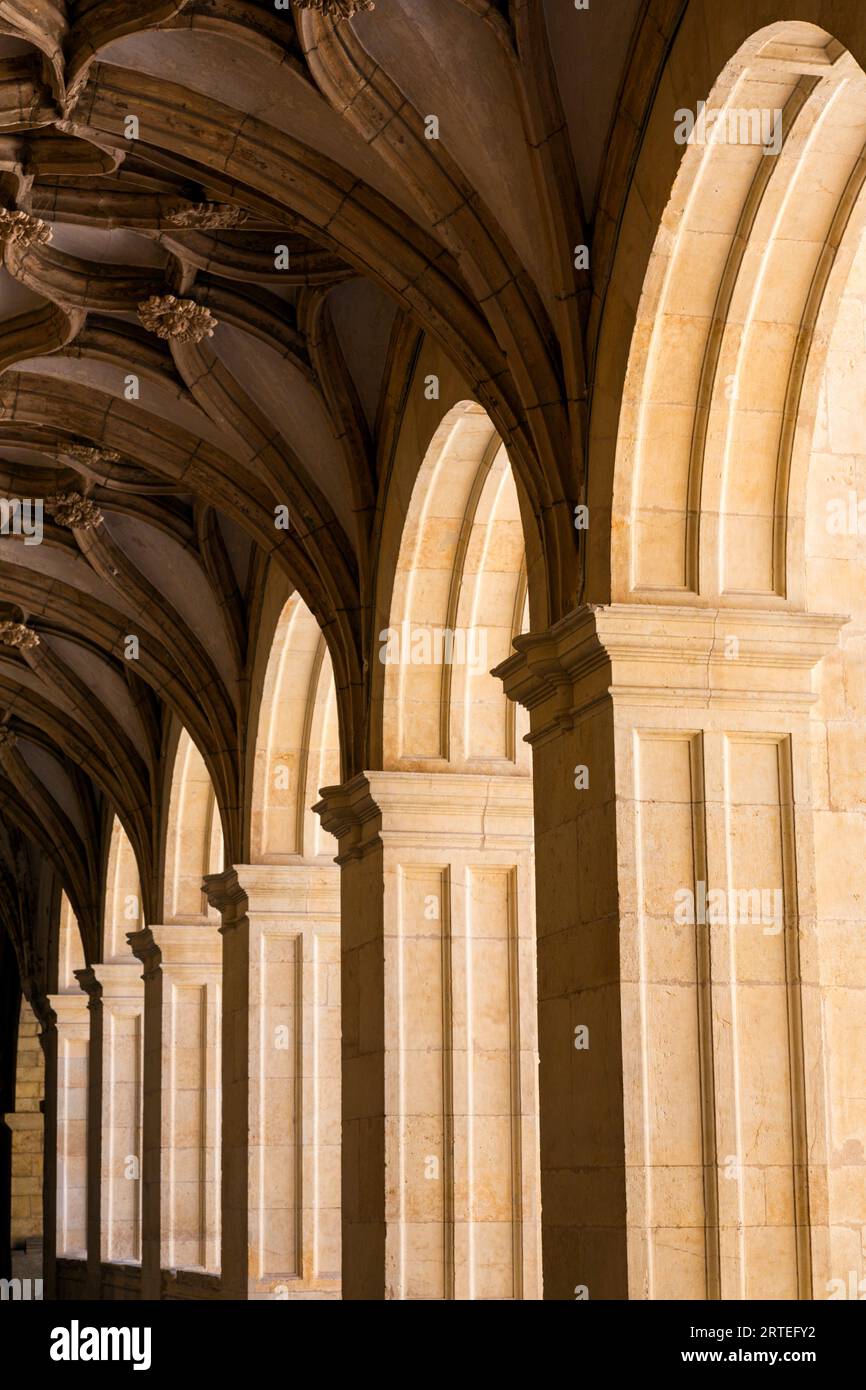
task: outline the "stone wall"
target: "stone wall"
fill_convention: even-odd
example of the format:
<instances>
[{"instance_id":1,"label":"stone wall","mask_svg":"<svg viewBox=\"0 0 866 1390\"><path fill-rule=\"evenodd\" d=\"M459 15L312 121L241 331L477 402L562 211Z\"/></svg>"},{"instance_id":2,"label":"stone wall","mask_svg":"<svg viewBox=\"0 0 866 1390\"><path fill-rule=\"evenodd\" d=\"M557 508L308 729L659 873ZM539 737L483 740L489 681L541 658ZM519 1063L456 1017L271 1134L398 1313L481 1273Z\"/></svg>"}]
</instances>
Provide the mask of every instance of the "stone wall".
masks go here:
<instances>
[{"instance_id":1,"label":"stone wall","mask_svg":"<svg viewBox=\"0 0 866 1390\"><path fill-rule=\"evenodd\" d=\"M38 1024L27 1002L22 1000L19 1030L16 1081L16 1111L5 1118L12 1132L12 1199L11 1236L13 1248L22 1246L29 1240L42 1235L43 1118L42 1105L44 1094L44 1063L38 1036Z\"/></svg>"}]
</instances>

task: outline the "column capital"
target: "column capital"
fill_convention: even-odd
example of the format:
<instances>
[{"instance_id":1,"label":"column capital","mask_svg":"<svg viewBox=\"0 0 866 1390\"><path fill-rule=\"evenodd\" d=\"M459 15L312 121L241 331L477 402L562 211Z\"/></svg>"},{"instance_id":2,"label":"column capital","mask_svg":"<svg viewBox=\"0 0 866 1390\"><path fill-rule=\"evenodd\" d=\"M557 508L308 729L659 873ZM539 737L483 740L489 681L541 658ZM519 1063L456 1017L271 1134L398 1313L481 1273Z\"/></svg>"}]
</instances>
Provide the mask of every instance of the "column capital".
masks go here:
<instances>
[{"instance_id":1,"label":"column capital","mask_svg":"<svg viewBox=\"0 0 866 1390\"><path fill-rule=\"evenodd\" d=\"M59 1029L69 1029L79 1026L89 1029L89 997L81 991L76 993L69 992L47 995L49 1009L49 1023Z\"/></svg>"},{"instance_id":2,"label":"column capital","mask_svg":"<svg viewBox=\"0 0 866 1390\"><path fill-rule=\"evenodd\" d=\"M206 896L210 907L219 911L223 919L223 927L229 922L234 923L242 918L247 911L248 899L239 876L239 866L231 866L221 872L203 876L202 889Z\"/></svg>"},{"instance_id":3,"label":"column capital","mask_svg":"<svg viewBox=\"0 0 866 1390\"><path fill-rule=\"evenodd\" d=\"M153 925L127 934L127 939L134 954L144 967L142 978L146 980L154 977L159 971L167 968L199 971L204 967L219 967L221 959L221 941L217 930L211 925Z\"/></svg>"},{"instance_id":4,"label":"column capital","mask_svg":"<svg viewBox=\"0 0 866 1390\"><path fill-rule=\"evenodd\" d=\"M386 841L393 845L416 843L421 836L427 845L441 845L445 850L481 848L495 844L519 847L532 841L533 791L531 777L524 776L370 770L342 785L322 789L322 800L314 807L326 829L337 837L341 851L337 863L367 851L373 844Z\"/></svg>"},{"instance_id":5,"label":"column capital","mask_svg":"<svg viewBox=\"0 0 866 1390\"><path fill-rule=\"evenodd\" d=\"M320 817L323 827L337 838L341 851L336 862L341 865L348 855L343 848L345 843L349 858L355 853L362 852L364 847L377 841L381 822L381 810L373 797L371 784L366 773L360 773L347 782L321 789L321 799L312 809ZM351 849L347 843L351 838Z\"/></svg>"},{"instance_id":6,"label":"column capital","mask_svg":"<svg viewBox=\"0 0 866 1390\"><path fill-rule=\"evenodd\" d=\"M203 887L210 905L218 910L223 918L221 930L233 925L249 913L283 919L292 917L323 916L339 916L339 870L334 862L308 860L288 863L234 865L221 873L204 876Z\"/></svg>"},{"instance_id":7,"label":"column capital","mask_svg":"<svg viewBox=\"0 0 866 1390\"><path fill-rule=\"evenodd\" d=\"M74 972L84 992L93 1000L124 1000L135 1001L140 1000L143 993L143 981L141 963L136 957L122 962L97 963Z\"/></svg>"},{"instance_id":8,"label":"column capital","mask_svg":"<svg viewBox=\"0 0 866 1390\"><path fill-rule=\"evenodd\" d=\"M756 702L791 713L804 714L815 698L810 674L823 656L836 647L846 616L782 609L635 604L586 605L572 611L546 632L515 637L515 653L494 669L509 696L535 714L531 743L570 723L596 703L611 698L628 703L704 708L713 703L753 708Z\"/></svg>"},{"instance_id":9,"label":"column capital","mask_svg":"<svg viewBox=\"0 0 866 1390\"><path fill-rule=\"evenodd\" d=\"M0 1119L12 1133L18 1133L35 1131L44 1132L44 1114L40 1111L17 1111L0 1115Z\"/></svg>"}]
</instances>

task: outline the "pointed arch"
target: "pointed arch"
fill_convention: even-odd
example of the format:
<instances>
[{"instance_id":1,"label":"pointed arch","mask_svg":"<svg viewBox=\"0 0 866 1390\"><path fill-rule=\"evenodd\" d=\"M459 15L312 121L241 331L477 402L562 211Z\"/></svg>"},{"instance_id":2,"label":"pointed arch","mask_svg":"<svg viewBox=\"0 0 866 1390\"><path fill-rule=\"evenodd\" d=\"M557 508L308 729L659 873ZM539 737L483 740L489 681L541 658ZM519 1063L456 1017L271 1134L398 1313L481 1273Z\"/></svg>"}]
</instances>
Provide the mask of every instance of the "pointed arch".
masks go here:
<instances>
[{"instance_id":1,"label":"pointed arch","mask_svg":"<svg viewBox=\"0 0 866 1390\"><path fill-rule=\"evenodd\" d=\"M286 602L277 621L266 667L256 733L250 816L250 850L252 863L284 863L296 858L332 860L337 846L311 809L318 799L319 788L339 779L340 758L336 692L330 655L315 616L296 592Z\"/></svg>"},{"instance_id":2,"label":"pointed arch","mask_svg":"<svg viewBox=\"0 0 866 1390\"><path fill-rule=\"evenodd\" d=\"M807 453L827 332L866 212L866 74L831 34L813 24L787 21L768 24L745 39L696 106L693 79L671 62L671 84L660 89L627 205L601 335L590 457L590 510L596 543L591 545L587 597L592 601L730 601L769 608L804 605L804 447ZM619 409L614 430L609 406Z\"/></svg>"},{"instance_id":3,"label":"pointed arch","mask_svg":"<svg viewBox=\"0 0 866 1390\"><path fill-rule=\"evenodd\" d=\"M138 867L132 845L116 815L112 825L106 876L105 910L103 933L103 962L130 959L130 949L126 937L127 933L139 930L145 925Z\"/></svg>"},{"instance_id":4,"label":"pointed arch","mask_svg":"<svg viewBox=\"0 0 866 1390\"><path fill-rule=\"evenodd\" d=\"M184 728L180 734L173 768L166 833L165 876L165 922L173 924L199 924L215 918L216 914L210 909L202 886L204 876L222 870L224 846L221 822L213 785L200 751Z\"/></svg>"},{"instance_id":5,"label":"pointed arch","mask_svg":"<svg viewBox=\"0 0 866 1390\"><path fill-rule=\"evenodd\" d=\"M86 963L82 936L79 924L66 892L61 891L58 934L57 977L57 989L58 993L71 992L77 994L81 991L76 975L76 971L83 970Z\"/></svg>"},{"instance_id":6,"label":"pointed arch","mask_svg":"<svg viewBox=\"0 0 866 1390\"><path fill-rule=\"evenodd\" d=\"M523 711L505 697L501 683L489 673L510 654L513 638L528 625L528 582L518 489L503 445L484 408L469 400L454 405L442 418L414 480L392 579L388 620L378 628L373 676L374 708L380 707L383 767L406 770L456 770L529 774L529 755L522 738L528 727Z\"/></svg>"}]
</instances>

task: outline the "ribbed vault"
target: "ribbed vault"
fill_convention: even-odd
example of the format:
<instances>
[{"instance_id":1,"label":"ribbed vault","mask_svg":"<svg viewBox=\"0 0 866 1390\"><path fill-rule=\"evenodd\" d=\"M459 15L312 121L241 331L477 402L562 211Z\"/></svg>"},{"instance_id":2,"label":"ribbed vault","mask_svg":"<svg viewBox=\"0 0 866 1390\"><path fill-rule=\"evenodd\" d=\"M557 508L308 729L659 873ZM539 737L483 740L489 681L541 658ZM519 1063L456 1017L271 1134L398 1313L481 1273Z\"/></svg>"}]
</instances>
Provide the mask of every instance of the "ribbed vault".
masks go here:
<instances>
[{"instance_id":1,"label":"ribbed vault","mask_svg":"<svg viewBox=\"0 0 866 1390\"><path fill-rule=\"evenodd\" d=\"M273 591L292 594L322 636L333 681L343 776L370 765L382 740L372 704L377 568L388 525L386 495L416 411L430 438L441 420L440 397L478 400L510 454L533 571L536 618L541 625L567 611L579 591L573 507L582 494L583 414L582 282L570 248L584 238L581 203L539 6L448 2L432 10L399 1L356 10L349 22L305 3L277 7L268 0L164 0L134 5L108 0L5 0L0 6L0 400L0 803L10 828L64 888L90 961L102 952L106 864L115 865L121 832L139 878L143 918L192 910L172 874L171 784L178 756L199 756L229 864L249 847L255 731ZM31 962L22 945L18 965L51 989L50 952Z\"/></svg>"}]
</instances>

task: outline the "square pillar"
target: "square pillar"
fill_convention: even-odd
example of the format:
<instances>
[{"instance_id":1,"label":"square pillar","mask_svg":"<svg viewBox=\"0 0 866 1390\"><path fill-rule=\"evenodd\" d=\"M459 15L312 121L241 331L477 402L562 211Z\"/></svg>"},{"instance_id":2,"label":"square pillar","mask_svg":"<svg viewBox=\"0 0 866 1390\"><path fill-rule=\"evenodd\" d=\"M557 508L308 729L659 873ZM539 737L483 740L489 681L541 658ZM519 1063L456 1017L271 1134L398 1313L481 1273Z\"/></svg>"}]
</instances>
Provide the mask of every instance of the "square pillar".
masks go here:
<instances>
[{"instance_id":1,"label":"square pillar","mask_svg":"<svg viewBox=\"0 0 866 1390\"><path fill-rule=\"evenodd\" d=\"M342 902L343 1116L343 1297L355 1299L519 1299L540 1297L536 1005L532 887L532 790L529 778L369 771L341 787L326 789L317 811L339 842Z\"/></svg>"},{"instance_id":2,"label":"square pillar","mask_svg":"<svg viewBox=\"0 0 866 1390\"><path fill-rule=\"evenodd\" d=\"M223 1286L227 1298L323 1299L340 1297L340 955L339 870L331 863L240 865L205 880L209 902L221 912L223 951Z\"/></svg>"},{"instance_id":3,"label":"square pillar","mask_svg":"<svg viewBox=\"0 0 866 1390\"><path fill-rule=\"evenodd\" d=\"M57 1047L55 1016L47 1000L45 1013L40 1016L39 1042L43 1053L44 1077L44 1134L42 1200L43 1222L43 1264L44 1296L45 1300L56 1300L58 1287L56 1250L57 1238L57 1146L58 1142Z\"/></svg>"},{"instance_id":4,"label":"square pillar","mask_svg":"<svg viewBox=\"0 0 866 1390\"><path fill-rule=\"evenodd\" d=\"M44 1119L42 1111L42 1100L44 1096L44 1063L39 1038L39 1025L27 1000L22 997L18 1036L15 1084L15 1111L0 1118L10 1132L11 1208L10 1234L12 1247L41 1243L43 1232L43 1177Z\"/></svg>"},{"instance_id":5,"label":"square pillar","mask_svg":"<svg viewBox=\"0 0 866 1390\"><path fill-rule=\"evenodd\" d=\"M52 1097L46 1113L46 1183L51 1183L52 1191L46 1203L47 1264L53 1269L56 1259L85 1260L87 1255L88 1108L90 1023L87 996L82 993L61 993L47 996L50 1012L43 1043L46 1060L46 1097Z\"/></svg>"},{"instance_id":6,"label":"square pillar","mask_svg":"<svg viewBox=\"0 0 866 1390\"><path fill-rule=\"evenodd\" d=\"M577 609L547 633L516 638L517 654L497 668L508 694L530 709L536 810L542 1203L545 1298L808 1298L823 1285L827 1219L823 1057L810 779L812 670L837 641L841 619L782 610L714 609L636 604Z\"/></svg>"},{"instance_id":7,"label":"square pillar","mask_svg":"<svg viewBox=\"0 0 866 1390\"><path fill-rule=\"evenodd\" d=\"M89 998L91 1026L89 1068L90 1073L88 1243L88 1284L92 1298L101 1298L103 1264L141 1264L141 1194L143 1074L144 990L140 963L131 956L128 961L103 963L74 973Z\"/></svg>"},{"instance_id":8,"label":"square pillar","mask_svg":"<svg viewBox=\"0 0 866 1390\"><path fill-rule=\"evenodd\" d=\"M127 935L131 948L144 967L144 1020L142 1214L142 1298L159 1300L162 1287L161 1270L181 1269L218 1273L220 1256L220 1125L221 942L212 926L158 925Z\"/></svg>"}]
</instances>

